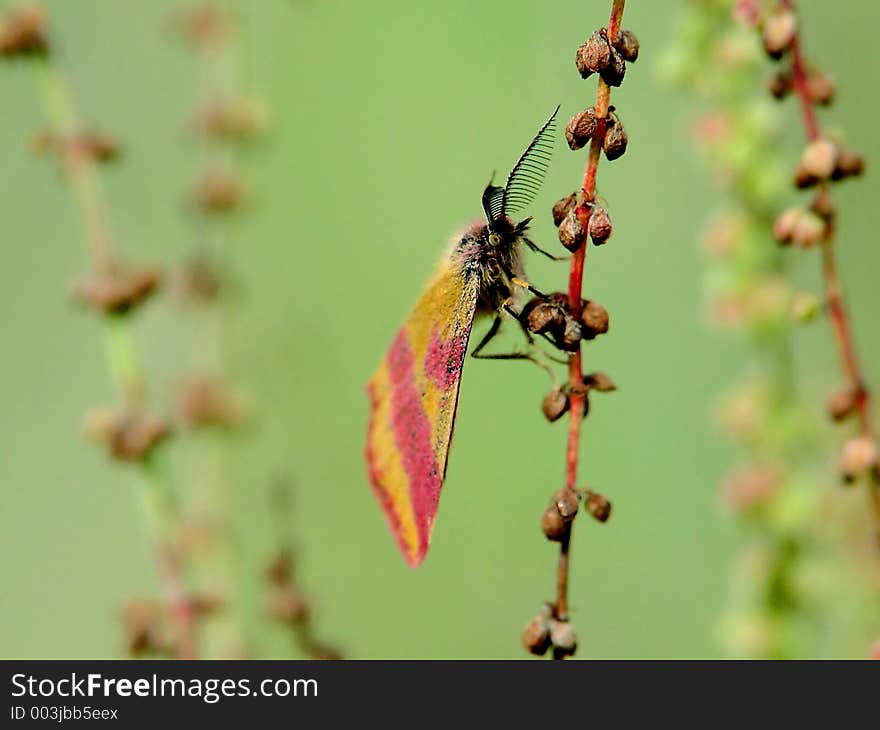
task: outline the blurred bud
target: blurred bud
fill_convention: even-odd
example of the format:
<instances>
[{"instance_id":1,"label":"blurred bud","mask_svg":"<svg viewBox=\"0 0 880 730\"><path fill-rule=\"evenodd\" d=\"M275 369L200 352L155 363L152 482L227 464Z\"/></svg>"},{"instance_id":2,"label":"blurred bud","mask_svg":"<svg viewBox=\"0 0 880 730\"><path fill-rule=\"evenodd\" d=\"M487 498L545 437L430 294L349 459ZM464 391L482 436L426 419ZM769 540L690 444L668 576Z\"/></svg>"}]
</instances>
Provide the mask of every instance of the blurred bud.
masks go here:
<instances>
[{"instance_id":1,"label":"blurred bud","mask_svg":"<svg viewBox=\"0 0 880 730\"><path fill-rule=\"evenodd\" d=\"M598 521L603 523L607 521L610 517L612 509L612 504L605 496L597 492L588 489L584 491L584 500L587 511Z\"/></svg>"},{"instance_id":2,"label":"blurred bud","mask_svg":"<svg viewBox=\"0 0 880 730\"><path fill-rule=\"evenodd\" d=\"M599 72L603 81L611 87L619 87L624 79L626 71L626 64L622 54L612 49L609 62L607 66Z\"/></svg>"},{"instance_id":3,"label":"blurred bud","mask_svg":"<svg viewBox=\"0 0 880 730\"><path fill-rule=\"evenodd\" d=\"M238 209L244 201L246 190L244 184L238 176L230 171L217 169L208 171L194 184L192 191L192 198L198 208L205 213L211 214L226 213L232 212Z\"/></svg>"},{"instance_id":4,"label":"blurred bud","mask_svg":"<svg viewBox=\"0 0 880 730\"><path fill-rule=\"evenodd\" d=\"M803 209L799 207L794 207L784 210L776 219L773 226L773 234L775 239L780 243L786 244L791 242L797 221L803 214Z\"/></svg>"},{"instance_id":5,"label":"blurred bud","mask_svg":"<svg viewBox=\"0 0 880 730\"><path fill-rule=\"evenodd\" d=\"M725 506L738 513L744 512L766 503L777 491L782 484L780 477L773 469L762 467L755 467L742 471L736 472L728 476L722 484L720 489L721 499Z\"/></svg>"},{"instance_id":6,"label":"blurred bud","mask_svg":"<svg viewBox=\"0 0 880 730\"><path fill-rule=\"evenodd\" d=\"M819 181L819 179L806 170L803 166L799 164L796 169L793 181L794 185L799 189L805 189L816 185Z\"/></svg>"},{"instance_id":7,"label":"blurred bud","mask_svg":"<svg viewBox=\"0 0 880 730\"><path fill-rule=\"evenodd\" d=\"M802 211L802 213L795 222L794 228L792 232L791 240L793 244L802 248L812 248L820 241L826 230L826 223L814 213L810 211Z\"/></svg>"},{"instance_id":8,"label":"blurred bud","mask_svg":"<svg viewBox=\"0 0 880 730\"><path fill-rule=\"evenodd\" d=\"M293 578L294 564L293 557L290 551L282 548L266 569L266 577L269 583L275 586L282 586L290 584Z\"/></svg>"},{"instance_id":9,"label":"blurred bud","mask_svg":"<svg viewBox=\"0 0 880 730\"><path fill-rule=\"evenodd\" d=\"M578 212L577 206L573 206L567 213L561 223L558 229L558 237L563 246L568 250L572 252L577 251L584 240L586 232L583 222Z\"/></svg>"},{"instance_id":10,"label":"blurred bud","mask_svg":"<svg viewBox=\"0 0 880 730\"><path fill-rule=\"evenodd\" d=\"M603 144L603 148L607 160L612 161L619 158L625 153L628 142L628 138L626 133L622 124L616 116L613 115L609 117Z\"/></svg>"},{"instance_id":11,"label":"blurred bud","mask_svg":"<svg viewBox=\"0 0 880 730\"><path fill-rule=\"evenodd\" d=\"M549 422L554 422L559 419L569 410L569 400L566 394L558 388L554 388L543 397L542 404L542 412Z\"/></svg>"},{"instance_id":12,"label":"blurred bud","mask_svg":"<svg viewBox=\"0 0 880 730\"><path fill-rule=\"evenodd\" d=\"M824 187L817 192L810 204L810 210L827 222L832 220L836 212L834 202L828 189Z\"/></svg>"},{"instance_id":13,"label":"blurred bud","mask_svg":"<svg viewBox=\"0 0 880 730\"><path fill-rule=\"evenodd\" d=\"M559 513L566 522L573 520L577 513L579 505L579 501L578 494L575 490L564 487L555 492L553 496L553 501Z\"/></svg>"},{"instance_id":14,"label":"blurred bud","mask_svg":"<svg viewBox=\"0 0 880 730\"><path fill-rule=\"evenodd\" d=\"M598 205L594 205L589 220L589 234L594 245L603 245L611 236L613 228L611 219L606 209Z\"/></svg>"},{"instance_id":15,"label":"blurred bud","mask_svg":"<svg viewBox=\"0 0 880 730\"><path fill-rule=\"evenodd\" d=\"M834 171L831 176L833 180L839 180L853 176L860 176L864 171L865 166L864 159L861 155L850 150L842 149L839 153Z\"/></svg>"},{"instance_id":16,"label":"blurred bud","mask_svg":"<svg viewBox=\"0 0 880 730\"><path fill-rule=\"evenodd\" d=\"M104 443L111 457L122 461L135 462L145 459L153 449L168 437L170 430L166 422L159 418L147 413L136 413L100 408L93 410L86 414L83 424L83 431L88 438Z\"/></svg>"},{"instance_id":17,"label":"blurred bud","mask_svg":"<svg viewBox=\"0 0 880 730\"><path fill-rule=\"evenodd\" d=\"M309 613L308 606L302 594L294 586L286 585L276 589L270 598L268 606L268 614L279 622L290 625L300 624L307 620Z\"/></svg>"},{"instance_id":18,"label":"blurred bud","mask_svg":"<svg viewBox=\"0 0 880 730\"><path fill-rule=\"evenodd\" d=\"M793 89L793 77L790 69L785 68L775 71L768 80L767 87L770 94L775 98L780 100L786 97Z\"/></svg>"},{"instance_id":19,"label":"blurred bud","mask_svg":"<svg viewBox=\"0 0 880 730\"><path fill-rule=\"evenodd\" d=\"M766 51L771 58L779 59L790 46L797 31L797 22L795 14L791 10L780 8L768 15L764 22L763 35L763 42Z\"/></svg>"},{"instance_id":20,"label":"blurred bud","mask_svg":"<svg viewBox=\"0 0 880 730\"><path fill-rule=\"evenodd\" d=\"M591 390L599 392L612 392L617 390L617 386L610 376L602 372L594 372L584 376L583 381L586 386Z\"/></svg>"},{"instance_id":21,"label":"blurred bud","mask_svg":"<svg viewBox=\"0 0 880 730\"><path fill-rule=\"evenodd\" d=\"M565 131L565 136L571 150L576 150L585 146L592 138L596 130L597 123L595 109L590 107L572 116L567 125Z\"/></svg>"},{"instance_id":22,"label":"blurred bud","mask_svg":"<svg viewBox=\"0 0 880 730\"><path fill-rule=\"evenodd\" d=\"M577 49L576 58L576 66L582 78L586 79L593 73L604 71L610 61L612 52L605 30L600 30L593 33L588 40Z\"/></svg>"},{"instance_id":23,"label":"blurred bud","mask_svg":"<svg viewBox=\"0 0 880 730\"><path fill-rule=\"evenodd\" d=\"M836 166L838 158L838 151L836 145L829 140L823 138L810 142L803 150L800 161L800 166L808 175L820 179L826 179L830 177Z\"/></svg>"},{"instance_id":24,"label":"blurred bud","mask_svg":"<svg viewBox=\"0 0 880 730\"><path fill-rule=\"evenodd\" d=\"M794 295L791 302L790 309L791 318L796 322L806 323L815 319L818 315L820 307L818 299L811 293L802 292Z\"/></svg>"},{"instance_id":25,"label":"blurred bud","mask_svg":"<svg viewBox=\"0 0 880 730\"><path fill-rule=\"evenodd\" d=\"M161 638L160 622L161 612L159 606L153 601L148 599L134 598L126 601L120 612L120 618L126 643L127 653L130 657L138 657L148 654L160 653L164 651L164 643Z\"/></svg>"},{"instance_id":26,"label":"blurred bud","mask_svg":"<svg viewBox=\"0 0 880 730\"><path fill-rule=\"evenodd\" d=\"M556 542L561 541L567 533L568 527L566 522L560 513L555 503L551 503L544 511L541 518L541 528L547 539Z\"/></svg>"},{"instance_id":27,"label":"blurred bud","mask_svg":"<svg viewBox=\"0 0 880 730\"><path fill-rule=\"evenodd\" d=\"M806 94L809 100L814 104L826 106L832 103L835 95L835 84L833 78L829 75L821 71L813 71L808 74L806 81Z\"/></svg>"},{"instance_id":28,"label":"blurred bud","mask_svg":"<svg viewBox=\"0 0 880 730\"><path fill-rule=\"evenodd\" d=\"M577 205L577 197L576 193L573 193L568 196L560 199L554 204L552 213L555 227L559 227L568 213Z\"/></svg>"},{"instance_id":29,"label":"blurred bud","mask_svg":"<svg viewBox=\"0 0 880 730\"><path fill-rule=\"evenodd\" d=\"M526 650L535 655L539 656L543 656L550 647L551 642L550 637L550 632L548 619L545 613L539 613L530 620L524 629L522 635L522 643Z\"/></svg>"},{"instance_id":30,"label":"blurred bud","mask_svg":"<svg viewBox=\"0 0 880 730\"><path fill-rule=\"evenodd\" d=\"M48 53L49 47L47 33L48 19L46 13L40 8L33 6L23 6L11 10L4 17L0 17L0 58L7 58L27 56L43 56Z\"/></svg>"},{"instance_id":31,"label":"blurred bud","mask_svg":"<svg viewBox=\"0 0 880 730\"><path fill-rule=\"evenodd\" d=\"M598 335L608 332L610 324L610 318L608 312L601 304L594 300L586 300L583 304L581 316L582 332L583 338L589 340L593 339Z\"/></svg>"},{"instance_id":32,"label":"blurred bud","mask_svg":"<svg viewBox=\"0 0 880 730\"><path fill-rule=\"evenodd\" d=\"M554 658L560 659L565 657L574 655L577 648L577 639L575 631L568 621L562 621L554 619L550 619L549 623L550 631L550 639L553 649Z\"/></svg>"},{"instance_id":33,"label":"blurred bud","mask_svg":"<svg viewBox=\"0 0 880 730\"><path fill-rule=\"evenodd\" d=\"M162 277L158 270L147 267L125 268L116 264L75 282L71 291L72 298L105 314L119 315L129 312L147 300L159 287Z\"/></svg>"},{"instance_id":34,"label":"blurred bud","mask_svg":"<svg viewBox=\"0 0 880 730\"><path fill-rule=\"evenodd\" d=\"M630 30L621 30L614 44L614 46L625 60L629 62L634 62L637 60L639 51L639 42L635 35Z\"/></svg>"},{"instance_id":35,"label":"blurred bud","mask_svg":"<svg viewBox=\"0 0 880 730\"><path fill-rule=\"evenodd\" d=\"M857 395L851 387L844 387L834 392L829 399L827 405L827 411L830 418L836 422L840 422L854 414L857 406Z\"/></svg>"},{"instance_id":36,"label":"blurred bud","mask_svg":"<svg viewBox=\"0 0 880 730\"><path fill-rule=\"evenodd\" d=\"M178 20L179 29L185 40L196 47L208 47L220 45L228 39L231 33L230 21L219 7L212 2L205 2L184 13Z\"/></svg>"},{"instance_id":37,"label":"blurred bud","mask_svg":"<svg viewBox=\"0 0 880 730\"><path fill-rule=\"evenodd\" d=\"M214 300L219 294L221 286L220 276L211 261L204 256L199 255L192 258L180 267L175 276L175 289L181 298L194 302L205 302Z\"/></svg>"},{"instance_id":38,"label":"blurred bud","mask_svg":"<svg viewBox=\"0 0 880 730\"><path fill-rule=\"evenodd\" d=\"M244 416L244 408L239 398L227 390L219 380L209 376L202 376L190 380L180 386L177 396L177 413L183 425L189 428L207 427L230 428L240 424Z\"/></svg>"},{"instance_id":39,"label":"blurred bud","mask_svg":"<svg viewBox=\"0 0 880 730\"><path fill-rule=\"evenodd\" d=\"M877 467L878 454L876 445L871 436L861 436L848 440L843 446L840 457L839 466L841 476L845 482L850 483L865 475Z\"/></svg>"},{"instance_id":40,"label":"blurred bud","mask_svg":"<svg viewBox=\"0 0 880 730\"><path fill-rule=\"evenodd\" d=\"M197 114L192 126L199 133L207 136L234 141L246 141L263 133L268 123L268 113L263 102L241 98L231 99L219 99L208 102Z\"/></svg>"},{"instance_id":41,"label":"blurred bud","mask_svg":"<svg viewBox=\"0 0 880 730\"><path fill-rule=\"evenodd\" d=\"M875 660L880 660L880 639L878 639L872 645L870 653L869 658Z\"/></svg>"}]
</instances>

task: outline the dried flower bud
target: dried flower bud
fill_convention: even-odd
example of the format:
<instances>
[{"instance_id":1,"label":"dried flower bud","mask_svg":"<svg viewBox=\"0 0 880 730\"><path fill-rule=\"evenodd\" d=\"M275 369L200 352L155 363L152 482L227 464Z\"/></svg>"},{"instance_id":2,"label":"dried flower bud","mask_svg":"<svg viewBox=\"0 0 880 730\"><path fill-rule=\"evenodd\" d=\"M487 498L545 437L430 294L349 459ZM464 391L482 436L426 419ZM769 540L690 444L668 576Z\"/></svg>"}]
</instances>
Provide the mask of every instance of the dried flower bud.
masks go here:
<instances>
[{"instance_id":1,"label":"dried flower bud","mask_svg":"<svg viewBox=\"0 0 880 730\"><path fill-rule=\"evenodd\" d=\"M837 164L838 152L836 145L828 139L818 139L808 144L801 155L800 166L806 174L819 179L829 179Z\"/></svg>"},{"instance_id":2,"label":"dried flower bud","mask_svg":"<svg viewBox=\"0 0 880 730\"><path fill-rule=\"evenodd\" d=\"M845 387L834 392L830 398L827 405L827 411L829 416L833 421L838 422L842 421L855 413L857 402L856 392L851 387Z\"/></svg>"},{"instance_id":3,"label":"dried flower bud","mask_svg":"<svg viewBox=\"0 0 880 730\"><path fill-rule=\"evenodd\" d=\"M558 388L555 388L547 393L543 399L542 404L542 412L549 422L554 422L563 416L569 410L569 400L566 394Z\"/></svg>"},{"instance_id":4,"label":"dried flower bud","mask_svg":"<svg viewBox=\"0 0 880 730\"><path fill-rule=\"evenodd\" d=\"M610 116L603 143L603 149L607 160L612 161L620 157L625 153L628 142L628 138L624 128L620 121L614 116Z\"/></svg>"},{"instance_id":5,"label":"dried flower bud","mask_svg":"<svg viewBox=\"0 0 880 730\"><path fill-rule=\"evenodd\" d=\"M535 297L524 306L520 314L520 318L530 332L537 334L552 332L561 332L564 326L566 297L563 293L554 293L545 297Z\"/></svg>"},{"instance_id":6,"label":"dried flower bud","mask_svg":"<svg viewBox=\"0 0 880 730\"><path fill-rule=\"evenodd\" d=\"M239 208L244 200L246 192L243 182L233 172L222 170L211 170L206 173L195 183L192 193L193 200L199 209L208 214L227 213L232 212Z\"/></svg>"},{"instance_id":7,"label":"dried flower bud","mask_svg":"<svg viewBox=\"0 0 880 730\"><path fill-rule=\"evenodd\" d=\"M0 20L0 57L35 56L47 55L49 48L47 33L48 18L42 9L32 6L23 6L13 10Z\"/></svg>"},{"instance_id":8,"label":"dried flower bud","mask_svg":"<svg viewBox=\"0 0 880 730\"><path fill-rule=\"evenodd\" d=\"M870 436L860 436L847 441L844 445L841 452L839 466L841 475L845 482L850 483L872 470L877 468L878 462L878 453L876 444Z\"/></svg>"},{"instance_id":9,"label":"dried flower bud","mask_svg":"<svg viewBox=\"0 0 880 730\"><path fill-rule=\"evenodd\" d=\"M304 597L297 589L291 586L283 586L274 591L269 601L268 611L271 616L282 623L290 625L300 624L308 618L309 610Z\"/></svg>"},{"instance_id":10,"label":"dried flower bud","mask_svg":"<svg viewBox=\"0 0 880 730\"><path fill-rule=\"evenodd\" d=\"M610 376L602 372L594 372L584 376L583 382L590 390L594 390L598 392L612 392L617 390L617 386Z\"/></svg>"},{"instance_id":11,"label":"dried flower bud","mask_svg":"<svg viewBox=\"0 0 880 730\"><path fill-rule=\"evenodd\" d=\"M815 214L810 211L803 211L796 221L792 233L791 239L793 244L803 248L810 248L816 245L821 239L825 232L826 226L825 222Z\"/></svg>"},{"instance_id":12,"label":"dried flower bud","mask_svg":"<svg viewBox=\"0 0 880 730\"><path fill-rule=\"evenodd\" d=\"M603 245L610 238L613 228L611 220L606 209L598 205L594 205L589 220L589 234L594 245Z\"/></svg>"},{"instance_id":13,"label":"dried flower bud","mask_svg":"<svg viewBox=\"0 0 880 730\"><path fill-rule=\"evenodd\" d=\"M567 313L565 316L564 327L561 335L556 338L555 343L560 349L569 352L576 352L580 346L580 341L583 335L582 327L579 322Z\"/></svg>"},{"instance_id":14,"label":"dried flower bud","mask_svg":"<svg viewBox=\"0 0 880 730\"><path fill-rule=\"evenodd\" d=\"M152 451L157 446L168 437L170 431L166 421L147 413L132 413L102 409L96 409L89 412L84 419L83 429L87 436L95 440L102 441L106 446L111 456L122 461L136 462L145 459Z\"/></svg>"},{"instance_id":15,"label":"dried flower bud","mask_svg":"<svg viewBox=\"0 0 880 730\"><path fill-rule=\"evenodd\" d=\"M240 424L244 416L244 408L239 398L225 388L221 382L209 376L203 376L191 380L181 385L177 395L177 413L182 423L189 428L208 427L229 428Z\"/></svg>"},{"instance_id":16,"label":"dried flower bud","mask_svg":"<svg viewBox=\"0 0 880 730\"><path fill-rule=\"evenodd\" d=\"M797 22L795 14L789 9L778 9L766 18L763 31L763 40L765 49L771 58L779 59L790 46L797 31Z\"/></svg>"},{"instance_id":17,"label":"dried flower bud","mask_svg":"<svg viewBox=\"0 0 880 730\"><path fill-rule=\"evenodd\" d=\"M603 523L607 521L610 517L612 509L612 503L603 495L588 489L584 491L584 500L586 508L593 518Z\"/></svg>"},{"instance_id":18,"label":"dried flower bud","mask_svg":"<svg viewBox=\"0 0 880 730\"><path fill-rule=\"evenodd\" d=\"M608 312L602 305L594 300L586 300L583 304L581 316L582 330L582 334L583 338L589 340L594 339L597 335L606 333L609 328L610 321Z\"/></svg>"},{"instance_id":19,"label":"dried flower bud","mask_svg":"<svg viewBox=\"0 0 880 730\"><path fill-rule=\"evenodd\" d=\"M827 222L832 220L836 212L834 202L827 188L822 188L814 197L810 205L810 210Z\"/></svg>"},{"instance_id":20,"label":"dried flower bud","mask_svg":"<svg viewBox=\"0 0 880 730\"><path fill-rule=\"evenodd\" d=\"M522 643L526 650L535 655L543 656L551 646L549 625L547 617L544 613L539 613L531 619L524 629L522 635Z\"/></svg>"},{"instance_id":21,"label":"dried flower bud","mask_svg":"<svg viewBox=\"0 0 880 730\"><path fill-rule=\"evenodd\" d=\"M635 35L629 30L621 30L614 44L614 46L625 60L629 62L634 62L637 60L639 51L639 42Z\"/></svg>"},{"instance_id":22,"label":"dried flower bud","mask_svg":"<svg viewBox=\"0 0 880 730\"><path fill-rule=\"evenodd\" d=\"M572 116L567 125L565 131L565 136L571 150L576 150L581 148L588 144L596 131L597 121L594 107L590 107Z\"/></svg>"},{"instance_id":23,"label":"dried flower bud","mask_svg":"<svg viewBox=\"0 0 880 730\"><path fill-rule=\"evenodd\" d=\"M553 219L555 227L559 227L568 213L577 206L577 194L572 192L569 196L562 198L555 203L553 207Z\"/></svg>"},{"instance_id":24,"label":"dried flower bud","mask_svg":"<svg viewBox=\"0 0 880 730\"><path fill-rule=\"evenodd\" d=\"M622 55L616 50L612 50L609 64L600 73L602 80L611 87L619 87L624 79L626 71L626 63Z\"/></svg>"},{"instance_id":25,"label":"dried flower bud","mask_svg":"<svg viewBox=\"0 0 880 730\"><path fill-rule=\"evenodd\" d=\"M835 168L831 176L833 180L840 180L848 177L861 175L864 171L865 165L863 157L857 153L845 149L839 151L839 153Z\"/></svg>"},{"instance_id":26,"label":"dried flower bud","mask_svg":"<svg viewBox=\"0 0 880 730\"><path fill-rule=\"evenodd\" d=\"M158 288L162 279L160 272L148 267L123 268L119 265L114 265L90 276L75 282L72 288L71 295L73 299L96 309L104 313L117 315L129 312L148 299Z\"/></svg>"},{"instance_id":27,"label":"dried flower bud","mask_svg":"<svg viewBox=\"0 0 880 730\"><path fill-rule=\"evenodd\" d=\"M814 104L825 106L830 105L834 98L836 90L834 81L832 77L826 73L819 71L813 71L807 76L806 83L806 94L809 100Z\"/></svg>"},{"instance_id":28,"label":"dried flower bud","mask_svg":"<svg viewBox=\"0 0 880 730\"><path fill-rule=\"evenodd\" d=\"M802 292L794 295L791 302L790 309L791 318L796 322L806 323L814 320L818 315L820 307L818 299L811 293Z\"/></svg>"},{"instance_id":29,"label":"dried flower bud","mask_svg":"<svg viewBox=\"0 0 880 730\"><path fill-rule=\"evenodd\" d=\"M778 70L772 74L767 83L767 87L770 94L775 98L780 100L786 97L793 89L793 76L790 69L785 68Z\"/></svg>"},{"instance_id":30,"label":"dried flower bud","mask_svg":"<svg viewBox=\"0 0 880 730\"><path fill-rule=\"evenodd\" d=\"M566 656L570 656L575 654L577 646L577 639L575 631L568 621L562 621L551 619L549 623L550 629L550 638L553 649L554 658L560 659Z\"/></svg>"},{"instance_id":31,"label":"dried flower bud","mask_svg":"<svg viewBox=\"0 0 880 730\"><path fill-rule=\"evenodd\" d=\"M805 189L814 186L819 182L819 178L815 177L800 164L796 168L793 180L794 185L799 189Z\"/></svg>"},{"instance_id":32,"label":"dried flower bud","mask_svg":"<svg viewBox=\"0 0 880 730\"><path fill-rule=\"evenodd\" d=\"M566 522L572 521L577 513L579 505L579 500L577 492L575 490L564 487L555 492L553 496L553 501L559 513Z\"/></svg>"},{"instance_id":33,"label":"dried flower bud","mask_svg":"<svg viewBox=\"0 0 880 730\"><path fill-rule=\"evenodd\" d=\"M609 65L612 50L608 41L606 31L600 30L593 33L588 40L577 49L576 58L576 66L582 78L586 79L593 73L602 71Z\"/></svg>"},{"instance_id":34,"label":"dried flower bud","mask_svg":"<svg viewBox=\"0 0 880 730\"><path fill-rule=\"evenodd\" d=\"M802 208L798 207L793 207L783 211L776 219L773 226L773 233L774 237L779 243L786 244L791 242L797 222L804 212Z\"/></svg>"},{"instance_id":35,"label":"dried flower bud","mask_svg":"<svg viewBox=\"0 0 880 730\"><path fill-rule=\"evenodd\" d=\"M547 539L556 542L561 541L567 532L568 528L566 523L555 504L550 504L542 514L541 521L541 528Z\"/></svg>"},{"instance_id":36,"label":"dried flower bud","mask_svg":"<svg viewBox=\"0 0 880 730\"><path fill-rule=\"evenodd\" d=\"M566 249L573 252L578 250L584 240L586 231L582 220L578 213L578 208L575 206L569 210L558 229L558 236L560 241Z\"/></svg>"}]
</instances>

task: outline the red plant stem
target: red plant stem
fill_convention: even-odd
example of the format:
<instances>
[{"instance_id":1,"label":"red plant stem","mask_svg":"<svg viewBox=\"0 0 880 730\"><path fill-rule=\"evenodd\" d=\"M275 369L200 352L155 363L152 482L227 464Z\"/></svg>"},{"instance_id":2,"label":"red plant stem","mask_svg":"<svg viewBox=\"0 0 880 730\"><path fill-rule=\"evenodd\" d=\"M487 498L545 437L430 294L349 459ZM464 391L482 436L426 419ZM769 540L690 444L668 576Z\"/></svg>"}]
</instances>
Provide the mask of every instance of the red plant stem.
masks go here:
<instances>
[{"instance_id":1,"label":"red plant stem","mask_svg":"<svg viewBox=\"0 0 880 730\"><path fill-rule=\"evenodd\" d=\"M586 394L583 388L583 362L582 353L579 348L569 362L570 416L566 455L566 487L575 491L577 483L581 426L586 402ZM609 87L600 77L595 108L597 127L592 139L578 202L578 215L587 231L595 194L597 171L604 138L611 91ZM573 317L580 319L582 308L582 289L588 235L584 239L572 258L568 286L569 307ZM555 613L558 619L566 619L568 610L568 582L571 530L570 525L560 545L560 554L557 567L557 595L555 605ZM617 38L625 5L625 0L614 0L607 28L608 37L613 42Z\"/></svg>"},{"instance_id":2,"label":"red plant stem","mask_svg":"<svg viewBox=\"0 0 880 730\"><path fill-rule=\"evenodd\" d=\"M873 430L870 413L871 398L862 375L856 352L850 317L843 298L834 246L835 238L835 227L830 221L826 225L821 241L822 269L827 310L842 366L854 395L861 435L873 438ZM808 90L808 78L799 35L796 34L791 44L793 85L800 104L802 118L807 138L811 143L821 138L821 129ZM783 6L790 10L795 9L793 0L783 0ZM827 183L822 183L821 190L824 194L829 194Z\"/></svg>"}]
</instances>

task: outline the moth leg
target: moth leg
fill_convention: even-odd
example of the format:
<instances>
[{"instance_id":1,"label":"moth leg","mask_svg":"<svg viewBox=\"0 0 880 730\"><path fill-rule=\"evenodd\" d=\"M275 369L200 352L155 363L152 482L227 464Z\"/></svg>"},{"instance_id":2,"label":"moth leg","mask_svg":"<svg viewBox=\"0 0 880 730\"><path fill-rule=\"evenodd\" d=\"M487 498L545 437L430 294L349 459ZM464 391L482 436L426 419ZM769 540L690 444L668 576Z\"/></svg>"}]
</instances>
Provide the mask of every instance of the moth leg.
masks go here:
<instances>
[{"instance_id":1,"label":"moth leg","mask_svg":"<svg viewBox=\"0 0 880 730\"><path fill-rule=\"evenodd\" d=\"M566 256L558 257L544 250L527 237L522 237L523 241L530 250L536 253L540 253L552 261L565 261L570 259L570 256Z\"/></svg>"},{"instance_id":2,"label":"moth leg","mask_svg":"<svg viewBox=\"0 0 880 730\"><path fill-rule=\"evenodd\" d=\"M510 282L514 285L526 289L537 296L544 298L546 298L545 294L531 285L529 282L524 280L517 277L510 277Z\"/></svg>"},{"instance_id":3,"label":"moth leg","mask_svg":"<svg viewBox=\"0 0 880 730\"><path fill-rule=\"evenodd\" d=\"M557 383L557 379L553 371L535 352L542 352L534 345L534 338L511 307L505 302L501 307L516 319L527 339L530 352L525 353L519 352L483 354L482 350L499 332L502 322L500 313L496 316L488 331L471 353L471 357L476 359L497 360L527 360L535 364L548 374L555 387Z\"/></svg>"}]
</instances>

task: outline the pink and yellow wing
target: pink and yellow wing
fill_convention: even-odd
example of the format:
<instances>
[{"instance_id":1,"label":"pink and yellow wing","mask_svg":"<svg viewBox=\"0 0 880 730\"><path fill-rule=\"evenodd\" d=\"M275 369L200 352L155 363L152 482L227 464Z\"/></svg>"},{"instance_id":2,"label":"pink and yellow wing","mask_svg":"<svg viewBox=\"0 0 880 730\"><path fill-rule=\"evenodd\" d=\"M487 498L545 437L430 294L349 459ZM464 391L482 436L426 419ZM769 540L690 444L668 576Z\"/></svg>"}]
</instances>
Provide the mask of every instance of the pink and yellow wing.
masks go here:
<instances>
[{"instance_id":1,"label":"pink and yellow wing","mask_svg":"<svg viewBox=\"0 0 880 730\"><path fill-rule=\"evenodd\" d=\"M397 335L367 387L371 402L371 412L367 435L366 458L371 483L404 557L415 568L423 561L430 541L453 432L461 374L477 303L477 282L452 266L446 265L434 278Z\"/></svg>"}]
</instances>

